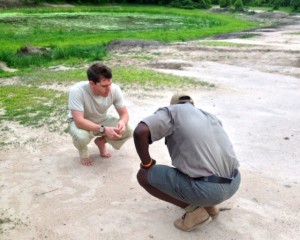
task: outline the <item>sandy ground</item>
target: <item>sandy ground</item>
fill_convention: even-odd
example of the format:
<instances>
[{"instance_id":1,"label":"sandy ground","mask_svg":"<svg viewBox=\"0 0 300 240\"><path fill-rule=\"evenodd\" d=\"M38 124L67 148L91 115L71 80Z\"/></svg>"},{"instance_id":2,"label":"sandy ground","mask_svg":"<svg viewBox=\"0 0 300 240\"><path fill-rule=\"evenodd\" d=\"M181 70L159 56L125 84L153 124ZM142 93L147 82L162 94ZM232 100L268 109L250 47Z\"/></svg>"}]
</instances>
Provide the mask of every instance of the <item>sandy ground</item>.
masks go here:
<instances>
[{"instance_id":1,"label":"sandy ground","mask_svg":"<svg viewBox=\"0 0 300 240\"><path fill-rule=\"evenodd\" d=\"M140 164L131 138L120 151L113 151L112 159L104 159L99 156L95 145L90 144L91 155L95 163L93 167L85 167L79 164L77 153L72 144L69 136L50 133L43 129L33 129L9 122L2 123L0 134L1 142L10 143L0 151L0 219L5 222L0 225L0 238L4 240L13 239L63 239L67 240L96 239L230 239L299 239L300 233L300 146L300 19L296 15L290 23L275 29L268 29L256 31L259 35L251 39L230 38L218 40L252 45L247 47L203 47L196 41L143 51L147 54L158 56L147 62L135 63L160 71L185 76L192 76L215 84L217 88L206 88L199 90L189 90L195 101L196 106L217 115L222 121L225 128L231 139L241 164L242 184L236 195L219 206L227 211L222 211L217 219L205 226L189 233L180 232L173 225L173 221L185 213L181 209L151 197L139 186L135 177ZM141 90L126 90L125 95L133 128L144 117L150 115L159 107L168 104L173 91L161 90L150 92ZM160 141L151 146L152 157L160 163L171 164L165 145ZM114 53L122 61L128 59L129 54L142 54L138 51Z\"/></svg>"}]
</instances>

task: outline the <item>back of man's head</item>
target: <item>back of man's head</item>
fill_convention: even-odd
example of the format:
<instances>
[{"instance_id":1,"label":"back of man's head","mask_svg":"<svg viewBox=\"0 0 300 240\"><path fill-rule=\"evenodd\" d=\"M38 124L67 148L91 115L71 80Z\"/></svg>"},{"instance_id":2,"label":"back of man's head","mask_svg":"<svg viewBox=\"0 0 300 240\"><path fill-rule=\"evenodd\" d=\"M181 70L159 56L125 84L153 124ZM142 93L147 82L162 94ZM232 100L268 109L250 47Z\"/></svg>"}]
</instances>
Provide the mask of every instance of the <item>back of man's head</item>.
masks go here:
<instances>
[{"instance_id":1,"label":"back of man's head","mask_svg":"<svg viewBox=\"0 0 300 240\"><path fill-rule=\"evenodd\" d=\"M193 100L188 94L182 93L177 93L173 95L170 102L171 105L178 104L180 104L188 102L193 104L194 106L194 102Z\"/></svg>"}]
</instances>

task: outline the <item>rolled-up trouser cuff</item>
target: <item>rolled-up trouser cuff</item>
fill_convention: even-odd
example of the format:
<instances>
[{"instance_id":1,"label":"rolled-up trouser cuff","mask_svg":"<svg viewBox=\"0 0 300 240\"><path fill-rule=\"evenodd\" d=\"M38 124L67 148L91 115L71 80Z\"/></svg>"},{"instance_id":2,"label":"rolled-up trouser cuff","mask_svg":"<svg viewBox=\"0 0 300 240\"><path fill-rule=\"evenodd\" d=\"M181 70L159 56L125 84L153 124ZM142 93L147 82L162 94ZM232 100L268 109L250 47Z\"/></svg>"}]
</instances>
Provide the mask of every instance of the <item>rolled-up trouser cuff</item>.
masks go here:
<instances>
[{"instance_id":1,"label":"rolled-up trouser cuff","mask_svg":"<svg viewBox=\"0 0 300 240\"><path fill-rule=\"evenodd\" d=\"M89 153L87 145L88 145L94 136L92 132L77 128L74 122L71 122L69 125L69 131L72 137L73 142L74 146L78 149L80 157L83 158L87 158L89 157Z\"/></svg>"}]
</instances>

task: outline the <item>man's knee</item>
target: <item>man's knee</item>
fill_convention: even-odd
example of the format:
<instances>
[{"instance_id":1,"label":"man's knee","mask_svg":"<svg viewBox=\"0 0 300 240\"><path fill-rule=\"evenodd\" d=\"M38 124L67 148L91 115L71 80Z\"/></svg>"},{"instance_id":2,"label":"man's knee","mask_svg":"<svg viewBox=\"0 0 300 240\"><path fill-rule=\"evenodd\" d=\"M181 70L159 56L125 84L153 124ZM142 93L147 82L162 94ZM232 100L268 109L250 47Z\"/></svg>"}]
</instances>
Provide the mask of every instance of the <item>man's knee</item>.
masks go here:
<instances>
[{"instance_id":1,"label":"man's knee","mask_svg":"<svg viewBox=\"0 0 300 240\"><path fill-rule=\"evenodd\" d=\"M78 131L74 134L71 134L73 141L74 145L78 147L83 147L87 145L88 145L91 140L91 137L90 137L88 132L86 131Z\"/></svg>"},{"instance_id":2,"label":"man's knee","mask_svg":"<svg viewBox=\"0 0 300 240\"><path fill-rule=\"evenodd\" d=\"M148 178L147 180L148 170L142 169L142 168L138 171L137 175L137 179L140 185L142 186L149 185Z\"/></svg>"}]
</instances>

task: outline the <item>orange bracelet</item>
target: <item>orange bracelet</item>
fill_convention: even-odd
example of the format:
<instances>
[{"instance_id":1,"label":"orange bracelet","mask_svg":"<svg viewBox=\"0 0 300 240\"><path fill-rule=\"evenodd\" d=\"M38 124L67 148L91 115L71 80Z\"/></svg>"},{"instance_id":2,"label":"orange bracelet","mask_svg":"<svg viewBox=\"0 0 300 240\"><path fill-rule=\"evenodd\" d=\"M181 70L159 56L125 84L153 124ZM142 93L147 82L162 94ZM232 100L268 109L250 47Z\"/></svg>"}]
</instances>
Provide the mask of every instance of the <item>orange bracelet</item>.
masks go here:
<instances>
[{"instance_id":1,"label":"orange bracelet","mask_svg":"<svg viewBox=\"0 0 300 240\"><path fill-rule=\"evenodd\" d=\"M149 163L145 165L142 163L141 162L141 166L147 168L151 166L153 162L152 157Z\"/></svg>"}]
</instances>

